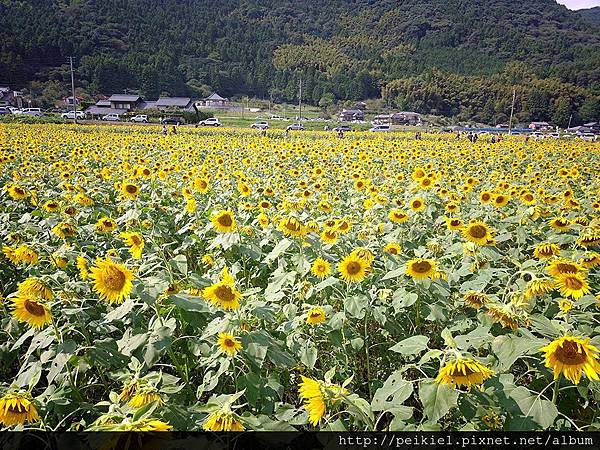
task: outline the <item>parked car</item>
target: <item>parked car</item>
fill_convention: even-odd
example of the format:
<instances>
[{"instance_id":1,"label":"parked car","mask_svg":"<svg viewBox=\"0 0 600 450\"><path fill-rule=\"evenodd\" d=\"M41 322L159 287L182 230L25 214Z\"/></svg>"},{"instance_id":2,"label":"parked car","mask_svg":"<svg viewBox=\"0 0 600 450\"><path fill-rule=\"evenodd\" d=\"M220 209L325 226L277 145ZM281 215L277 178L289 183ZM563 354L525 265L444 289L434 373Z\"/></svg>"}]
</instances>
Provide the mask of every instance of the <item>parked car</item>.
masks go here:
<instances>
[{"instance_id":1,"label":"parked car","mask_svg":"<svg viewBox=\"0 0 600 450\"><path fill-rule=\"evenodd\" d=\"M550 133L546 135L545 134L545 138L561 139L560 138L560 134L556 132L552 133Z\"/></svg>"},{"instance_id":2,"label":"parked car","mask_svg":"<svg viewBox=\"0 0 600 450\"><path fill-rule=\"evenodd\" d=\"M257 121L251 125L251 128L265 130L269 128L269 124L265 121Z\"/></svg>"},{"instance_id":3,"label":"parked car","mask_svg":"<svg viewBox=\"0 0 600 450\"><path fill-rule=\"evenodd\" d=\"M2 115L11 114L11 112L8 108L4 107L0 107L0 115Z\"/></svg>"},{"instance_id":4,"label":"parked car","mask_svg":"<svg viewBox=\"0 0 600 450\"><path fill-rule=\"evenodd\" d=\"M70 119L71 120L75 118L78 119L85 119L85 113L82 111L75 111L77 112L72 111L68 111L68 112L61 114L61 117L66 119Z\"/></svg>"},{"instance_id":5,"label":"parked car","mask_svg":"<svg viewBox=\"0 0 600 450\"><path fill-rule=\"evenodd\" d=\"M43 113L41 109L39 108L26 108L22 110L21 114L34 116L39 117L43 115Z\"/></svg>"},{"instance_id":6,"label":"parked car","mask_svg":"<svg viewBox=\"0 0 600 450\"><path fill-rule=\"evenodd\" d=\"M8 106L7 109L13 114L20 114L21 112L22 111L18 108L12 106Z\"/></svg>"},{"instance_id":7,"label":"parked car","mask_svg":"<svg viewBox=\"0 0 600 450\"><path fill-rule=\"evenodd\" d=\"M165 125L183 125L185 124L185 120L183 117L179 116L175 116L171 117L162 118L161 123Z\"/></svg>"},{"instance_id":8,"label":"parked car","mask_svg":"<svg viewBox=\"0 0 600 450\"><path fill-rule=\"evenodd\" d=\"M301 131L305 130L305 128L303 124L301 123L292 123L286 127L286 130L290 131Z\"/></svg>"},{"instance_id":9,"label":"parked car","mask_svg":"<svg viewBox=\"0 0 600 450\"><path fill-rule=\"evenodd\" d=\"M597 136L592 133L583 133L579 135L580 138L586 141L591 141L595 142L597 140Z\"/></svg>"},{"instance_id":10,"label":"parked car","mask_svg":"<svg viewBox=\"0 0 600 450\"><path fill-rule=\"evenodd\" d=\"M544 134L540 132L536 131L537 132L532 132L530 135L530 137L538 139L544 137Z\"/></svg>"},{"instance_id":11,"label":"parked car","mask_svg":"<svg viewBox=\"0 0 600 450\"><path fill-rule=\"evenodd\" d=\"M369 129L369 131L374 132L386 132L391 131L391 129L389 125L377 125Z\"/></svg>"},{"instance_id":12,"label":"parked car","mask_svg":"<svg viewBox=\"0 0 600 450\"><path fill-rule=\"evenodd\" d=\"M219 120L219 119L215 117L210 117L212 118L208 118L199 122L199 125L204 126L212 126L217 127L222 125Z\"/></svg>"},{"instance_id":13,"label":"parked car","mask_svg":"<svg viewBox=\"0 0 600 450\"><path fill-rule=\"evenodd\" d=\"M351 127L346 125L342 125L332 129L336 132L342 131L343 132L348 132L352 131Z\"/></svg>"},{"instance_id":14,"label":"parked car","mask_svg":"<svg viewBox=\"0 0 600 450\"><path fill-rule=\"evenodd\" d=\"M119 114L112 113L102 116L101 120L104 121L120 121L121 119L120 115Z\"/></svg>"},{"instance_id":15,"label":"parked car","mask_svg":"<svg viewBox=\"0 0 600 450\"><path fill-rule=\"evenodd\" d=\"M276 115L271 115L271 120L283 120L283 117Z\"/></svg>"},{"instance_id":16,"label":"parked car","mask_svg":"<svg viewBox=\"0 0 600 450\"><path fill-rule=\"evenodd\" d=\"M147 115L135 115L137 116L133 116L130 120L131 122L142 123L147 123L149 122L148 117Z\"/></svg>"}]
</instances>

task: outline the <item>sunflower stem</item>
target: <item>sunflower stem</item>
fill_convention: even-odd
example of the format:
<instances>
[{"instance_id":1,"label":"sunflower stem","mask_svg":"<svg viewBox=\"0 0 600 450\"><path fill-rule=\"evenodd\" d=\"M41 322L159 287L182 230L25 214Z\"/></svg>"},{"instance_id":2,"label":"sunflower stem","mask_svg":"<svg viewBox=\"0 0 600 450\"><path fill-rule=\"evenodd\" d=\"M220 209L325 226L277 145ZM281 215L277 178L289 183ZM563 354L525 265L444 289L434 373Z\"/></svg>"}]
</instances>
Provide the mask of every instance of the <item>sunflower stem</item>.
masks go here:
<instances>
[{"instance_id":1,"label":"sunflower stem","mask_svg":"<svg viewBox=\"0 0 600 450\"><path fill-rule=\"evenodd\" d=\"M555 405L557 405L558 396L559 392L560 381L560 377L555 380L555 381L553 393L552 402Z\"/></svg>"}]
</instances>

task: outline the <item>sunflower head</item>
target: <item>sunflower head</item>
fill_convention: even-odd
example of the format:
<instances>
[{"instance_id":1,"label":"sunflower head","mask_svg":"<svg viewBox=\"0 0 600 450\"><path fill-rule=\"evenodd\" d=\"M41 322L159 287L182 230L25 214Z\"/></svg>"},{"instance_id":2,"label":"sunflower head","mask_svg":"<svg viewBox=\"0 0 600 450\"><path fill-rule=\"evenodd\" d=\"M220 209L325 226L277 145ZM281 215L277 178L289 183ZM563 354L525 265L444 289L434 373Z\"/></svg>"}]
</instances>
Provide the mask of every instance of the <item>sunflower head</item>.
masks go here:
<instances>
[{"instance_id":1,"label":"sunflower head","mask_svg":"<svg viewBox=\"0 0 600 450\"><path fill-rule=\"evenodd\" d=\"M307 314L306 322L311 325L315 325L324 322L326 318L326 316L325 312L323 308L319 306L317 306L310 309Z\"/></svg>"},{"instance_id":2,"label":"sunflower head","mask_svg":"<svg viewBox=\"0 0 600 450\"><path fill-rule=\"evenodd\" d=\"M230 334L225 332L220 332L218 336L218 346L220 351L230 356L235 356L239 351L242 347L241 342L237 338Z\"/></svg>"},{"instance_id":3,"label":"sunflower head","mask_svg":"<svg viewBox=\"0 0 600 450\"><path fill-rule=\"evenodd\" d=\"M452 387L456 386L460 387L464 386L470 388L473 386L482 385L484 381L494 376L494 372L478 361L470 358L458 358L445 364L441 369L436 379L436 383L446 384Z\"/></svg>"},{"instance_id":4,"label":"sunflower head","mask_svg":"<svg viewBox=\"0 0 600 450\"><path fill-rule=\"evenodd\" d=\"M589 338L584 339L574 336L568 335L557 339L539 350L545 354L545 363L546 367L553 369L554 379L557 379L561 373L570 381L574 384L579 384L582 375L584 374L591 380L599 381L600 367L598 360L598 348L589 343Z\"/></svg>"},{"instance_id":5,"label":"sunflower head","mask_svg":"<svg viewBox=\"0 0 600 450\"><path fill-rule=\"evenodd\" d=\"M320 278L324 278L331 273L331 267L330 262L320 257L316 259L311 268L311 272L316 276Z\"/></svg>"},{"instance_id":6,"label":"sunflower head","mask_svg":"<svg viewBox=\"0 0 600 450\"><path fill-rule=\"evenodd\" d=\"M343 258L343 260L338 264L338 271L342 279L349 283L357 283L363 281L370 271L370 265L362 258L357 255L351 254Z\"/></svg>"},{"instance_id":7,"label":"sunflower head","mask_svg":"<svg viewBox=\"0 0 600 450\"><path fill-rule=\"evenodd\" d=\"M121 264L114 263L111 259L108 258L103 260L99 258L96 262L96 266L91 268L89 277L94 281L94 290L104 299L110 303L115 303L120 304L131 294L132 286L133 272Z\"/></svg>"},{"instance_id":8,"label":"sunflower head","mask_svg":"<svg viewBox=\"0 0 600 450\"><path fill-rule=\"evenodd\" d=\"M236 231L236 222L232 211L228 210L222 210L211 216L211 222L217 231L224 233Z\"/></svg>"},{"instance_id":9,"label":"sunflower head","mask_svg":"<svg viewBox=\"0 0 600 450\"><path fill-rule=\"evenodd\" d=\"M39 421L39 415L30 395L31 394L20 392L5 394L0 400L0 424L9 427L19 425L34 423Z\"/></svg>"},{"instance_id":10,"label":"sunflower head","mask_svg":"<svg viewBox=\"0 0 600 450\"><path fill-rule=\"evenodd\" d=\"M406 274L414 279L418 280L428 278L432 278L436 271L437 265L435 261L428 259L420 258L407 261Z\"/></svg>"}]
</instances>

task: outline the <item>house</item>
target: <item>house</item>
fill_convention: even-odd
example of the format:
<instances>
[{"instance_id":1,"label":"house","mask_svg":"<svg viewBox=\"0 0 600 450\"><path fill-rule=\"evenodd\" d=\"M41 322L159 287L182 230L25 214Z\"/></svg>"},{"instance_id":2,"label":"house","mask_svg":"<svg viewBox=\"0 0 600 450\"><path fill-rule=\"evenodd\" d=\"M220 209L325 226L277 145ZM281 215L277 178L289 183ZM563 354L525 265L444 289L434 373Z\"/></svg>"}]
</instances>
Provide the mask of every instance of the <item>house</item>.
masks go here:
<instances>
[{"instance_id":1,"label":"house","mask_svg":"<svg viewBox=\"0 0 600 450\"><path fill-rule=\"evenodd\" d=\"M97 118L109 114L124 114L128 112L128 110L124 108L113 108L110 99L104 100L99 100L96 104L89 107L84 111L85 113L93 118Z\"/></svg>"},{"instance_id":2,"label":"house","mask_svg":"<svg viewBox=\"0 0 600 450\"><path fill-rule=\"evenodd\" d=\"M64 106L73 106L73 96L68 96L70 97L65 97L62 102ZM77 96L75 96L75 105L79 105L83 100L81 97Z\"/></svg>"},{"instance_id":3,"label":"house","mask_svg":"<svg viewBox=\"0 0 600 450\"><path fill-rule=\"evenodd\" d=\"M340 114L339 119L339 121L343 122L360 121L364 120L364 112L358 109L343 109Z\"/></svg>"},{"instance_id":4,"label":"house","mask_svg":"<svg viewBox=\"0 0 600 450\"><path fill-rule=\"evenodd\" d=\"M376 116L375 116L372 122L373 125L389 125L391 116L390 114L381 114Z\"/></svg>"},{"instance_id":5,"label":"house","mask_svg":"<svg viewBox=\"0 0 600 450\"><path fill-rule=\"evenodd\" d=\"M110 103L110 107L114 109L123 109L127 111L137 109L142 102L142 98L138 95L118 94L113 94L108 100Z\"/></svg>"},{"instance_id":6,"label":"house","mask_svg":"<svg viewBox=\"0 0 600 450\"><path fill-rule=\"evenodd\" d=\"M583 126L592 130L591 132L596 133L600 133L600 123L598 122L588 122L590 123L585 123Z\"/></svg>"},{"instance_id":7,"label":"house","mask_svg":"<svg viewBox=\"0 0 600 450\"><path fill-rule=\"evenodd\" d=\"M191 110L193 107L193 103L190 97L161 97L154 103L154 108L158 109L162 111L167 110L181 110L179 111L187 110Z\"/></svg>"},{"instance_id":8,"label":"house","mask_svg":"<svg viewBox=\"0 0 600 450\"><path fill-rule=\"evenodd\" d=\"M398 125L417 125L421 124L421 117L420 113L403 111L404 112L398 112L394 113L390 116L390 120L391 124Z\"/></svg>"},{"instance_id":9,"label":"house","mask_svg":"<svg viewBox=\"0 0 600 450\"><path fill-rule=\"evenodd\" d=\"M4 107L11 106L21 106L19 102L21 98L21 93L17 91L13 91L7 86L0 86L0 106Z\"/></svg>"},{"instance_id":10,"label":"house","mask_svg":"<svg viewBox=\"0 0 600 450\"><path fill-rule=\"evenodd\" d=\"M229 103L229 99L221 97L218 93L214 93L209 96L198 102L198 107L207 108L227 108Z\"/></svg>"},{"instance_id":11,"label":"house","mask_svg":"<svg viewBox=\"0 0 600 450\"><path fill-rule=\"evenodd\" d=\"M528 127L529 129L534 130L539 130L543 131L548 130L552 128L550 124L547 122L531 122Z\"/></svg>"},{"instance_id":12,"label":"house","mask_svg":"<svg viewBox=\"0 0 600 450\"><path fill-rule=\"evenodd\" d=\"M365 111L367 108L367 106L365 102L360 101L355 103L354 109L358 109L362 111Z\"/></svg>"}]
</instances>

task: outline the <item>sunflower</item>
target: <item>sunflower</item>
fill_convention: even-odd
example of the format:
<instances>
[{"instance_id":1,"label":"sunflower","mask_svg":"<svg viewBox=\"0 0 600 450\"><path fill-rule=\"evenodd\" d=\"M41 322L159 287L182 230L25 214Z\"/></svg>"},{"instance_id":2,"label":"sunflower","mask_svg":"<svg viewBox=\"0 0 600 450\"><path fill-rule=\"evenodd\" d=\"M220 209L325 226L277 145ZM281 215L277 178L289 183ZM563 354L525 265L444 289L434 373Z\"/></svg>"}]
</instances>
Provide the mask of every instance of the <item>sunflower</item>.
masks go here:
<instances>
[{"instance_id":1,"label":"sunflower","mask_svg":"<svg viewBox=\"0 0 600 450\"><path fill-rule=\"evenodd\" d=\"M196 200L192 197L190 197L186 202L185 209L187 213L192 214L196 212L197 208L197 204Z\"/></svg>"},{"instance_id":2,"label":"sunflower","mask_svg":"<svg viewBox=\"0 0 600 450\"><path fill-rule=\"evenodd\" d=\"M435 380L437 383L446 384L452 387L460 387L465 386L469 388L473 386L481 385L488 379L494 376L494 372L478 361L470 358L458 358L458 359L448 362L441 368L439 373Z\"/></svg>"},{"instance_id":3,"label":"sunflower","mask_svg":"<svg viewBox=\"0 0 600 450\"><path fill-rule=\"evenodd\" d=\"M239 301L242 295L234 288L234 279L229 273L226 267L223 270L221 277L221 281L205 288L202 292L202 296L216 306L218 306L226 310L237 310L240 306Z\"/></svg>"},{"instance_id":4,"label":"sunflower","mask_svg":"<svg viewBox=\"0 0 600 450\"><path fill-rule=\"evenodd\" d=\"M37 278L33 277L29 277L22 282L18 284L18 292L31 297L38 297L47 300L51 300L53 297L53 293L51 289L41 280Z\"/></svg>"},{"instance_id":5,"label":"sunflower","mask_svg":"<svg viewBox=\"0 0 600 450\"><path fill-rule=\"evenodd\" d=\"M134 258L140 259L141 257L144 246L144 241L142 237L139 233L135 232L122 232L121 236L126 244L130 246L129 251Z\"/></svg>"},{"instance_id":6,"label":"sunflower","mask_svg":"<svg viewBox=\"0 0 600 450\"><path fill-rule=\"evenodd\" d=\"M21 425L29 423L34 423L39 421L38 411L33 403L29 393L9 393L0 398L0 424L8 427L16 425Z\"/></svg>"},{"instance_id":7,"label":"sunflower","mask_svg":"<svg viewBox=\"0 0 600 450\"><path fill-rule=\"evenodd\" d=\"M409 218L408 214L404 211L400 209L396 208L395 208L390 211L390 212L388 216L389 220L393 221L392 222L400 224L401 223L406 222Z\"/></svg>"},{"instance_id":8,"label":"sunflower","mask_svg":"<svg viewBox=\"0 0 600 450\"><path fill-rule=\"evenodd\" d=\"M349 283L357 283L363 281L370 271L370 265L363 259L356 255L350 254L343 258L338 266L338 270L343 280Z\"/></svg>"},{"instance_id":9,"label":"sunflower","mask_svg":"<svg viewBox=\"0 0 600 450\"><path fill-rule=\"evenodd\" d=\"M564 313L568 313L572 309L574 305L573 302L567 299L560 299L559 302L559 306L560 310Z\"/></svg>"},{"instance_id":10,"label":"sunflower","mask_svg":"<svg viewBox=\"0 0 600 450\"><path fill-rule=\"evenodd\" d=\"M140 384L137 378L126 383L120 393L119 398L120 402L126 402L130 400L136 393L140 387Z\"/></svg>"},{"instance_id":11,"label":"sunflower","mask_svg":"<svg viewBox=\"0 0 600 450\"><path fill-rule=\"evenodd\" d=\"M510 306L504 305L490 305L487 310L487 314L491 317L494 322L499 323L505 328L509 328L515 330L519 327L519 317L511 310Z\"/></svg>"},{"instance_id":12,"label":"sunflower","mask_svg":"<svg viewBox=\"0 0 600 450\"><path fill-rule=\"evenodd\" d=\"M482 191L479 196L481 204L482 203L487 203L491 202L493 197L491 192L487 191Z\"/></svg>"},{"instance_id":13,"label":"sunflower","mask_svg":"<svg viewBox=\"0 0 600 450\"><path fill-rule=\"evenodd\" d=\"M392 255L396 256L400 254L402 250L402 249L401 245L395 242L391 242L391 243L386 244L384 248L384 251Z\"/></svg>"},{"instance_id":14,"label":"sunflower","mask_svg":"<svg viewBox=\"0 0 600 450\"><path fill-rule=\"evenodd\" d=\"M76 265L79 271L81 279L84 281L88 278L89 272L87 262L86 260L83 256L79 255L76 259Z\"/></svg>"},{"instance_id":15,"label":"sunflower","mask_svg":"<svg viewBox=\"0 0 600 450\"><path fill-rule=\"evenodd\" d=\"M287 217L280 221L278 229L283 232L285 236L302 237L307 234L307 230L305 226L297 219L293 217Z\"/></svg>"},{"instance_id":16,"label":"sunflower","mask_svg":"<svg viewBox=\"0 0 600 450\"><path fill-rule=\"evenodd\" d=\"M101 233L109 233L113 231L117 228L117 226L116 222L112 219L108 217L103 217L96 223L95 228L96 232Z\"/></svg>"},{"instance_id":17,"label":"sunflower","mask_svg":"<svg viewBox=\"0 0 600 450\"><path fill-rule=\"evenodd\" d=\"M140 192L140 188L135 184L130 182L126 182L121 185L121 192L124 198L130 199L131 200L135 200L138 196Z\"/></svg>"},{"instance_id":18,"label":"sunflower","mask_svg":"<svg viewBox=\"0 0 600 450\"><path fill-rule=\"evenodd\" d=\"M589 343L589 338L584 339L569 335L556 339L546 346L541 348L540 351L545 353L545 365L553 370L555 381L559 377L561 373L570 381L574 384L579 384L582 374L586 375L588 379L598 381L600 372L600 364L598 360L598 348Z\"/></svg>"},{"instance_id":19,"label":"sunflower","mask_svg":"<svg viewBox=\"0 0 600 450\"><path fill-rule=\"evenodd\" d=\"M328 276L331 272L331 268L330 263L326 260L320 257L318 257L314 262L311 267L311 272L316 276L320 278L324 278Z\"/></svg>"},{"instance_id":20,"label":"sunflower","mask_svg":"<svg viewBox=\"0 0 600 450\"><path fill-rule=\"evenodd\" d=\"M268 227L269 223L269 217L264 213L260 213L257 219L259 225L263 228L264 228Z\"/></svg>"},{"instance_id":21,"label":"sunflower","mask_svg":"<svg viewBox=\"0 0 600 450\"><path fill-rule=\"evenodd\" d=\"M317 306L310 309L307 314L306 322L311 325L315 325L323 322L326 320L326 316L325 312L323 308L319 306Z\"/></svg>"},{"instance_id":22,"label":"sunflower","mask_svg":"<svg viewBox=\"0 0 600 450\"><path fill-rule=\"evenodd\" d=\"M494 194L492 201L494 206L497 207L503 207L507 205L510 199L509 196L501 194L496 194L495 196Z\"/></svg>"},{"instance_id":23,"label":"sunflower","mask_svg":"<svg viewBox=\"0 0 600 450\"><path fill-rule=\"evenodd\" d=\"M561 217L551 219L549 223L551 227L561 232L568 231L570 227L570 222L568 219Z\"/></svg>"},{"instance_id":24,"label":"sunflower","mask_svg":"<svg viewBox=\"0 0 600 450\"><path fill-rule=\"evenodd\" d=\"M230 432L241 432L245 430L245 428L241 421L241 418L236 414L227 406L226 406L221 409L214 412L209 415L203 425L203 430L217 432L225 431Z\"/></svg>"},{"instance_id":25,"label":"sunflower","mask_svg":"<svg viewBox=\"0 0 600 450\"><path fill-rule=\"evenodd\" d=\"M484 222L478 221L473 221L467 225L463 231L463 234L468 241L481 245L485 245L490 243L493 239L492 233L489 228Z\"/></svg>"},{"instance_id":26,"label":"sunflower","mask_svg":"<svg viewBox=\"0 0 600 450\"><path fill-rule=\"evenodd\" d=\"M436 265L435 261L421 258L417 258L408 261L405 273L415 279L420 280L418 279L432 278L436 270Z\"/></svg>"},{"instance_id":27,"label":"sunflower","mask_svg":"<svg viewBox=\"0 0 600 450\"><path fill-rule=\"evenodd\" d=\"M560 253L560 248L558 245L551 243L541 243L536 246L534 250L534 256L539 259L547 259L553 256L558 256Z\"/></svg>"},{"instance_id":28,"label":"sunflower","mask_svg":"<svg viewBox=\"0 0 600 450\"><path fill-rule=\"evenodd\" d=\"M196 178L195 180L194 178L193 186L198 192L202 193L206 193L209 189L209 182L207 179L203 178Z\"/></svg>"},{"instance_id":29,"label":"sunflower","mask_svg":"<svg viewBox=\"0 0 600 450\"><path fill-rule=\"evenodd\" d=\"M418 212L420 212L424 210L426 205L425 206L425 201L421 198L415 198L410 201L410 207L413 211Z\"/></svg>"},{"instance_id":30,"label":"sunflower","mask_svg":"<svg viewBox=\"0 0 600 450\"><path fill-rule=\"evenodd\" d=\"M556 277L566 274L574 274L579 273L584 271L583 267L579 264L575 262L565 259L555 259L545 268L551 276Z\"/></svg>"},{"instance_id":31,"label":"sunflower","mask_svg":"<svg viewBox=\"0 0 600 450\"><path fill-rule=\"evenodd\" d=\"M555 283L550 279L536 279L528 282L525 289L524 296L527 300L535 297L541 296L553 291L555 288Z\"/></svg>"},{"instance_id":32,"label":"sunflower","mask_svg":"<svg viewBox=\"0 0 600 450\"><path fill-rule=\"evenodd\" d=\"M201 261L202 264L208 267L212 267L214 264L214 260L211 254L206 254L202 256Z\"/></svg>"},{"instance_id":33,"label":"sunflower","mask_svg":"<svg viewBox=\"0 0 600 450\"><path fill-rule=\"evenodd\" d=\"M164 401L155 387L147 386L142 386L144 387L139 387L128 403L128 405L134 408L140 408L151 403L156 401L159 405L163 405Z\"/></svg>"},{"instance_id":34,"label":"sunflower","mask_svg":"<svg viewBox=\"0 0 600 450\"><path fill-rule=\"evenodd\" d=\"M132 288L132 283L133 275L132 271L121 264L118 264L107 258L103 260L97 259L95 267L90 268L91 275L88 276L94 281L94 289L103 299L107 300L110 304L115 303L120 304L130 295Z\"/></svg>"},{"instance_id":35,"label":"sunflower","mask_svg":"<svg viewBox=\"0 0 600 450\"><path fill-rule=\"evenodd\" d=\"M27 195L28 194L26 190L23 187L15 185L11 185L11 186L6 187L7 192L8 192L12 199L16 200L20 200L24 199Z\"/></svg>"},{"instance_id":36,"label":"sunflower","mask_svg":"<svg viewBox=\"0 0 600 450\"><path fill-rule=\"evenodd\" d=\"M370 266L374 260L374 256L372 252L368 249L363 247L356 247L351 253L351 255L359 258L363 260L366 264Z\"/></svg>"},{"instance_id":37,"label":"sunflower","mask_svg":"<svg viewBox=\"0 0 600 450\"><path fill-rule=\"evenodd\" d=\"M479 309L490 301L486 294L480 292L472 291L468 291L463 298L466 304L471 307L475 309Z\"/></svg>"},{"instance_id":38,"label":"sunflower","mask_svg":"<svg viewBox=\"0 0 600 450\"><path fill-rule=\"evenodd\" d=\"M51 322L52 316L50 309L44 300L39 297L24 293L18 293L17 296L12 298L12 306L14 309L12 314L19 322L28 324L31 327L41 329Z\"/></svg>"},{"instance_id":39,"label":"sunflower","mask_svg":"<svg viewBox=\"0 0 600 450\"><path fill-rule=\"evenodd\" d=\"M128 422L125 427L119 427L117 431L145 432L164 432L171 431L173 427L167 422L164 422L157 419L147 418L132 422Z\"/></svg>"},{"instance_id":40,"label":"sunflower","mask_svg":"<svg viewBox=\"0 0 600 450\"><path fill-rule=\"evenodd\" d=\"M577 299L589 293L590 293L590 287L584 275L580 273L568 273L559 275L555 279L556 287L563 296Z\"/></svg>"},{"instance_id":41,"label":"sunflower","mask_svg":"<svg viewBox=\"0 0 600 450\"><path fill-rule=\"evenodd\" d=\"M45 202L42 207L47 211L49 212L53 212L57 211L60 207L60 205L57 201L51 200L49 200Z\"/></svg>"},{"instance_id":42,"label":"sunflower","mask_svg":"<svg viewBox=\"0 0 600 450\"><path fill-rule=\"evenodd\" d=\"M314 426L317 425L325 413L326 409L325 399L321 387L321 383L318 381L301 375L302 382L299 387L299 395L302 400L304 400L304 406L309 415L309 423Z\"/></svg>"},{"instance_id":43,"label":"sunflower","mask_svg":"<svg viewBox=\"0 0 600 450\"><path fill-rule=\"evenodd\" d=\"M585 269L590 269L595 267L600 266L600 254L599 254L595 252L591 252L589 253L584 255L579 259L578 263Z\"/></svg>"},{"instance_id":44,"label":"sunflower","mask_svg":"<svg viewBox=\"0 0 600 450\"><path fill-rule=\"evenodd\" d=\"M321 241L325 244L334 244L337 242L338 238L338 232L333 229L324 229L321 234Z\"/></svg>"},{"instance_id":45,"label":"sunflower","mask_svg":"<svg viewBox=\"0 0 600 450\"><path fill-rule=\"evenodd\" d=\"M225 233L232 232L236 230L236 222L232 211L228 210L221 210L215 214L211 215L211 222L216 229L220 232Z\"/></svg>"},{"instance_id":46,"label":"sunflower","mask_svg":"<svg viewBox=\"0 0 600 450\"><path fill-rule=\"evenodd\" d=\"M451 230L461 230L464 226L464 224L462 220L455 218L446 218L446 224L448 229Z\"/></svg>"},{"instance_id":47,"label":"sunflower","mask_svg":"<svg viewBox=\"0 0 600 450\"><path fill-rule=\"evenodd\" d=\"M218 345L221 352L225 353L230 356L235 356L239 351L242 347L241 342L237 338L230 334L225 332L220 332L218 335Z\"/></svg>"}]
</instances>

